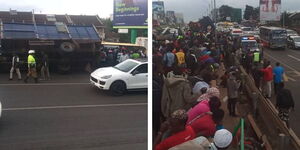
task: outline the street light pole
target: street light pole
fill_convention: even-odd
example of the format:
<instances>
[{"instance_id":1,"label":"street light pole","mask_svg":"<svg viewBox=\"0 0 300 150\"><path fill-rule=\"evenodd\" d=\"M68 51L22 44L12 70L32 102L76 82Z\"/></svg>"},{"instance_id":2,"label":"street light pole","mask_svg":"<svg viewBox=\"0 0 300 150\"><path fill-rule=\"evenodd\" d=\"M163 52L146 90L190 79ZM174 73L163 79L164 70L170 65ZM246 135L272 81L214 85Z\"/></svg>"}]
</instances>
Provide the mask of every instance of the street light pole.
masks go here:
<instances>
[{"instance_id":1,"label":"street light pole","mask_svg":"<svg viewBox=\"0 0 300 150\"><path fill-rule=\"evenodd\" d=\"M214 17L215 27L215 43L217 43L217 34L216 29L217 17L217 13L216 4L216 0L214 0L214 11L213 9L214 13Z\"/></svg>"}]
</instances>

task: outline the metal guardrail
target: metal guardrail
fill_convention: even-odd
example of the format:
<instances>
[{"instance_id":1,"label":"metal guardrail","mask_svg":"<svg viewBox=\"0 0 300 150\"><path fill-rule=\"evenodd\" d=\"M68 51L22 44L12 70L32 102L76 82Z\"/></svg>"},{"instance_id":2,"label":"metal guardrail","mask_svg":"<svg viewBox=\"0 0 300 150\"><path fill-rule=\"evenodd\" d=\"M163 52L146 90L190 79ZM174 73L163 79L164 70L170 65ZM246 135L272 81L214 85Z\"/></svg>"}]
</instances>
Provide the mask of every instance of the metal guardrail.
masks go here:
<instances>
[{"instance_id":1,"label":"metal guardrail","mask_svg":"<svg viewBox=\"0 0 300 150\"><path fill-rule=\"evenodd\" d=\"M299 150L300 150L300 141L292 129L288 129L281 119L278 116L278 112L277 110L271 102L270 100L266 99L255 85L253 79L250 77L242 66L238 66L241 72L244 76L244 87L246 90L249 97L254 97L251 95L256 94L256 99L252 98L253 106L256 107L254 111L254 115L256 111L257 110L259 114L256 118L263 121L263 125L266 129L264 133L268 137L272 144L273 149L283 149L279 147L283 147L284 149ZM282 146L282 135L284 135L285 139L288 139L283 141L288 141L291 143L287 145L291 148L285 147L286 145ZM235 64L239 64L237 58L235 58L235 59L237 63ZM270 140L270 138L274 139L275 137L275 142L274 140Z\"/></svg>"}]
</instances>

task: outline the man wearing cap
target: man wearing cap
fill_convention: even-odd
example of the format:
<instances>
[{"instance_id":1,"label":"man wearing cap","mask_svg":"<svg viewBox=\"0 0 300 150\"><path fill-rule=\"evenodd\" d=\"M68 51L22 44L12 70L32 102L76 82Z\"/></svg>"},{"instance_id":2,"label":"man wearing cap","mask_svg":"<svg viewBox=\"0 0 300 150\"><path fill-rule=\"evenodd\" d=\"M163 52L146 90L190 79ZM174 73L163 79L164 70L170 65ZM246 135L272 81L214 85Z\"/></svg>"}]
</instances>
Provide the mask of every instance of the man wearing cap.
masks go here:
<instances>
[{"instance_id":1,"label":"man wearing cap","mask_svg":"<svg viewBox=\"0 0 300 150\"><path fill-rule=\"evenodd\" d=\"M26 77L24 81L26 84L28 80L28 79L30 76L34 78L36 84L38 81L37 76L36 65L36 61L34 56L35 52L34 50L29 50L28 53L29 54L28 57L27 61L28 63L28 72Z\"/></svg>"}]
</instances>

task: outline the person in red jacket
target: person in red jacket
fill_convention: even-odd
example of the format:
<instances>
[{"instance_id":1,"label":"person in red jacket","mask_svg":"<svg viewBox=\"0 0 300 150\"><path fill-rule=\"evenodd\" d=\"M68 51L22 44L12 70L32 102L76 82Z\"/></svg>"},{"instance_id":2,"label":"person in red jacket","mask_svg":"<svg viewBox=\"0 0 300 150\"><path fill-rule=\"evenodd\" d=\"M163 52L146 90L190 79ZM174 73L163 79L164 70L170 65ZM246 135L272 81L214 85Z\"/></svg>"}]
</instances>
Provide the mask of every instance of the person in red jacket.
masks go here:
<instances>
[{"instance_id":1,"label":"person in red jacket","mask_svg":"<svg viewBox=\"0 0 300 150\"><path fill-rule=\"evenodd\" d=\"M185 110L179 109L172 113L171 117L167 121L163 123L160 130L157 135L157 136L154 141L154 150L167 150L175 146L183 143L187 141L192 140L196 137L196 135L192 127L190 126L186 126L188 116ZM169 135L167 138L163 139L163 135Z\"/></svg>"},{"instance_id":2,"label":"person in red jacket","mask_svg":"<svg viewBox=\"0 0 300 150\"><path fill-rule=\"evenodd\" d=\"M264 86L263 91L264 95L268 98L271 98L272 87L273 75L272 67L270 61L268 61L266 65L267 67L263 69L260 70L262 71L264 75L263 76L263 88Z\"/></svg>"}]
</instances>

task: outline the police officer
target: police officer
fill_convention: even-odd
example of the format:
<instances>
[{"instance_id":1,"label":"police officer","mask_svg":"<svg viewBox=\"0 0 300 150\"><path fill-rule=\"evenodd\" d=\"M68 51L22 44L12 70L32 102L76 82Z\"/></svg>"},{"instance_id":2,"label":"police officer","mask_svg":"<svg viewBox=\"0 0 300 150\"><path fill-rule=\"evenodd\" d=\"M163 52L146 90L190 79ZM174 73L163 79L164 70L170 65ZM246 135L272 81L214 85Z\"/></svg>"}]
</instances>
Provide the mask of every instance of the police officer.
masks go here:
<instances>
[{"instance_id":1,"label":"police officer","mask_svg":"<svg viewBox=\"0 0 300 150\"><path fill-rule=\"evenodd\" d=\"M14 70L15 70L18 76L18 80L21 80L21 75L20 71L19 66L20 61L18 56L15 52L13 55L12 62L12 67L11 67L9 80L12 80L13 78L13 74Z\"/></svg>"},{"instance_id":2,"label":"police officer","mask_svg":"<svg viewBox=\"0 0 300 150\"><path fill-rule=\"evenodd\" d=\"M258 64L260 63L261 58L259 50L256 50L253 54L253 63Z\"/></svg>"},{"instance_id":3,"label":"police officer","mask_svg":"<svg viewBox=\"0 0 300 150\"><path fill-rule=\"evenodd\" d=\"M26 84L27 82L29 77L33 77L35 81L36 84L38 81L37 77L36 62L35 58L34 54L35 56L35 51L33 50L29 50L28 53L28 55L29 53L27 62L28 64L28 72L26 77L24 81Z\"/></svg>"}]
</instances>

